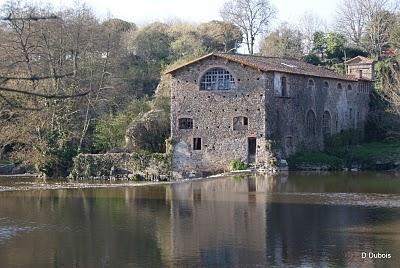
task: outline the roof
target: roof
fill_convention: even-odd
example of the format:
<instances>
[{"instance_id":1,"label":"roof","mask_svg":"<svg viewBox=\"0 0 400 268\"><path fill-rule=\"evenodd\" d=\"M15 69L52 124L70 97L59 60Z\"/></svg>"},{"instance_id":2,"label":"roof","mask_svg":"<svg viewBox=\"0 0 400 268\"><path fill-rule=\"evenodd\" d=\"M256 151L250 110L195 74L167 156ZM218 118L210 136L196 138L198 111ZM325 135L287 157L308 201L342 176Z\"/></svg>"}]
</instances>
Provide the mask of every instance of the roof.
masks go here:
<instances>
[{"instance_id":1,"label":"roof","mask_svg":"<svg viewBox=\"0 0 400 268\"><path fill-rule=\"evenodd\" d=\"M355 57L344 62L346 64L358 65L359 64L373 64L374 62L374 60L361 56L356 56L358 57Z\"/></svg>"},{"instance_id":2,"label":"roof","mask_svg":"<svg viewBox=\"0 0 400 268\"><path fill-rule=\"evenodd\" d=\"M214 52L174 68L167 71L166 73L172 73L189 65L193 64L197 62L213 56L221 58L230 61L239 63L256 69L261 71L268 72L278 72L311 76L337 79L344 80L357 81L356 77L343 75L323 67L317 66L294 59L283 58L275 57L269 57L249 55L239 54L230 54L226 53Z\"/></svg>"}]
</instances>

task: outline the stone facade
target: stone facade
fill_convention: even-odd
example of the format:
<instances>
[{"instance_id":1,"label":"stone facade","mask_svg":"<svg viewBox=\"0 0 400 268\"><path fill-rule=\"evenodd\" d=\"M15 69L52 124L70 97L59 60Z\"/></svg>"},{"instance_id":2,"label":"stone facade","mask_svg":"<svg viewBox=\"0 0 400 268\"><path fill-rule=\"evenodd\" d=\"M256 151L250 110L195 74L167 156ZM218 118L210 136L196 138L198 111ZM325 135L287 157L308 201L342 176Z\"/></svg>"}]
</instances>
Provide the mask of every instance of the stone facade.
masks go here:
<instances>
[{"instance_id":1,"label":"stone facade","mask_svg":"<svg viewBox=\"0 0 400 268\"><path fill-rule=\"evenodd\" d=\"M190 173L213 173L228 170L231 160L240 160L256 167L269 168L276 157L283 158L297 151L307 149L323 149L324 137L351 128L363 128L368 112L369 93L372 83L365 80L361 81L349 76L330 75L325 77L278 71L270 71L234 60L228 60L213 53L205 57L173 70L169 72L171 76L171 131L173 148L172 169L176 175L186 175ZM212 68L221 68L233 76L234 88L227 90L201 90L200 82L205 73ZM179 120L190 120L190 125L182 127Z\"/></svg>"}]
</instances>

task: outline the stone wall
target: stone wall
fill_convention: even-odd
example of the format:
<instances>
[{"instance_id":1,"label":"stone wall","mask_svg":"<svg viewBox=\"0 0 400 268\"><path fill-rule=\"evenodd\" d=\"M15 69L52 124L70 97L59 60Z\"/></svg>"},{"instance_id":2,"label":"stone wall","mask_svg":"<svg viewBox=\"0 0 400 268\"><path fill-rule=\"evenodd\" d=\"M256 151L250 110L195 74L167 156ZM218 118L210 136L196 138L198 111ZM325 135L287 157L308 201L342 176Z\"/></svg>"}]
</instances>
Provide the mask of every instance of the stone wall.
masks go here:
<instances>
[{"instance_id":1,"label":"stone wall","mask_svg":"<svg viewBox=\"0 0 400 268\"><path fill-rule=\"evenodd\" d=\"M276 77L287 76L288 92L287 96L280 96L275 88L273 94L267 92L267 98L270 100L266 102L267 126L266 125L267 137L275 142L279 148L281 148L285 157L297 151L308 150L322 150L324 146L324 139L323 130L323 115L326 111L330 117L329 124L330 134L335 134L347 129L354 128L363 129L369 110L369 94L370 90L359 90L359 82L353 81L338 80L315 77L309 77L298 75L278 74L274 73ZM315 116L315 133L312 134L307 131L307 114L310 110ZM309 87L309 79L313 80L314 86ZM340 84L341 88L337 86Z\"/></svg>"},{"instance_id":2,"label":"stone wall","mask_svg":"<svg viewBox=\"0 0 400 268\"><path fill-rule=\"evenodd\" d=\"M69 177L76 179L101 178L105 179L114 178L138 180L171 180L171 158L169 154L153 153L140 152L142 153L116 153L94 154L80 154L75 157L73 168Z\"/></svg>"}]
</instances>

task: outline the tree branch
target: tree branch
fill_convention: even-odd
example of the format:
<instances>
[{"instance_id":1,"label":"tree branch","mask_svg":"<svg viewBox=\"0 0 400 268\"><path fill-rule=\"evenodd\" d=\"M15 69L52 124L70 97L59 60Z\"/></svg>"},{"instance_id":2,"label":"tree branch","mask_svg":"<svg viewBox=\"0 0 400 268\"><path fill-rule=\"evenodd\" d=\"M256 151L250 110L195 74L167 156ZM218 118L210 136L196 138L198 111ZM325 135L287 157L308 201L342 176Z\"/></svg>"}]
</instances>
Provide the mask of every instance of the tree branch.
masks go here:
<instances>
[{"instance_id":1,"label":"tree branch","mask_svg":"<svg viewBox=\"0 0 400 268\"><path fill-rule=\"evenodd\" d=\"M34 75L30 77L23 77L5 76L1 76L0 74L0 79L4 79L5 81L12 80L25 80L36 81L50 79L59 79L74 75L72 74L74 73L68 73L66 74L57 75L45 76L38 76Z\"/></svg>"},{"instance_id":2,"label":"tree branch","mask_svg":"<svg viewBox=\"0 0 400 268\"><path fill-rule=\"evenodd\" d=\"M7 21L33 21L46 20L55 19L59 19L59 17L55 15L47 16L38 16L30 15L26 17L12 17L12 16L10 13L9 16L5 17L0 17L0 20Z\"/></svg>"},{"instance_id":3,"label":"tree branch","mask_svg":"<svg viewBox=\"0 0 400 268\"><path fill-rule=\"evenodd\" d=\"M64 95L49 94L45 94L32 92L21 90L0 86L0 91L12 92L14 93L26 95L39 97L47 99L65 99L70 98L81 97L87 95L90 91L91 90L87 91L81 93Z\"/></svg>"}]
</instances>

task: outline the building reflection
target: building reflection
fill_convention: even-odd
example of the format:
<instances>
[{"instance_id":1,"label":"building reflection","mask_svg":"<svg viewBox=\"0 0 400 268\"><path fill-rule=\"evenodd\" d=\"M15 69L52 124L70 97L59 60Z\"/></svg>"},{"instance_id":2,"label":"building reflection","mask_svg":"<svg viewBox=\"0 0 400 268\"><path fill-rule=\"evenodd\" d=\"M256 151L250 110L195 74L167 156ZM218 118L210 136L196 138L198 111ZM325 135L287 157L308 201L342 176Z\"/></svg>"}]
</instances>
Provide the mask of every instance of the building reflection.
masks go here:
<instances>
[{"instance_id":1,"label":"building reflection","mask_svg":"<svg viewBox=\"0 0 400 268\"><path fill-rule=\"evenodd\" d=\"M171 243L164 253L167 259L177 260L179 266L179 259L184 261L188 259L197 260L201 266L223 266L230 267L238 265L255 265L266 261L264 251L266 247L266 241L258 238L266 236L266 194L276 185L276 180L262 175L248 177L240 176L233 178L224 178L186 183L173 184L167 187L167 199L170 205L171 211Z\"/></svg>"}]
</instances>

